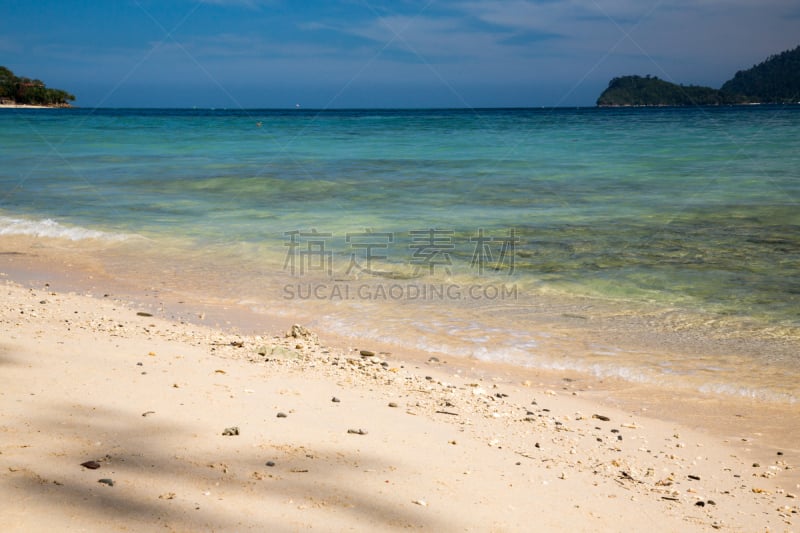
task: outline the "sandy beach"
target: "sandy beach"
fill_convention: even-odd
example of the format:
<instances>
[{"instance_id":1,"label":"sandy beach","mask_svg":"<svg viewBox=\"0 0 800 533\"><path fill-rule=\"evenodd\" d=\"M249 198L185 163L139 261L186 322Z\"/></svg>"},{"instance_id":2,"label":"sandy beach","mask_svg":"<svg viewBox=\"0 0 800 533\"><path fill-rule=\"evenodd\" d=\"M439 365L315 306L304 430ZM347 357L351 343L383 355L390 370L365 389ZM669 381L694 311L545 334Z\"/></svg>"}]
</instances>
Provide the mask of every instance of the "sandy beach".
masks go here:
<instances>
[{"instance_id":1,"label":"sandy beach","mask_svg":"<svg viewBox=\"0 0 800 533\"><path fill-rule=\"evenodd\" d=\"M45 109L53 106L40 106L36 105L18 104L0 104L0 108L17 109Z\"/></svg>"},{"instance_id":2,"label":"sandy beach","mask_svg":"<svg viewBox=\"0 0 800 533\"><path fill-rule=\"evenodd\" d=\"M5 531L77 530L90 531L299 531L385 531L407 529L434 531L796 531L799 494L796 448L780 447L757 428L770 425L768 405L737 414L744 423L728 422L710 432L673 421L665 409L617 407L588 380L533 373L524 374L442 356L426 358L381 346L321 338L301 325L271 324L259 335L239 335L228 327L206 326L224 319L175 305L153 305L98 291L72 291L66 282L21 277L5 261L0 302L0 360L4 384L0 393L0 508ZM696 411L716 409L698 404Z\"/></svg>"}]
</instances>

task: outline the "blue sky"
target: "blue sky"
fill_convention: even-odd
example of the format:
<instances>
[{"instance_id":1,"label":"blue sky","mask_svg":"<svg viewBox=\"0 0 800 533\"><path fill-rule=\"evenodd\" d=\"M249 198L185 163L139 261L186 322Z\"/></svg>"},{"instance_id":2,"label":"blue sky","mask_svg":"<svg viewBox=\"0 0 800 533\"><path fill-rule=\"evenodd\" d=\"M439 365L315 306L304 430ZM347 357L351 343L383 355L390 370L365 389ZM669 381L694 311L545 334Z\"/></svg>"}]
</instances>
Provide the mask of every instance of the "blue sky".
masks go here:
<instances>
[{"instance_id":1,"label":"blue sky","mask_svg":"<svg viewBox=\"0 0 800 533\"><path fill-rule=\"evenodd\" d=\"M339 1L259 0L0 0L0 63L20 75L42 79L50 86L68 90L78 97L76 104L85 107L295 107L333 108L354 107L484 107L592 105L612 77L627 74L651 74L667 80L718 87L738 70L747 68L773 54L800 45L800 3L796 0L348 0Z\"/></svg>"}]
</instances>

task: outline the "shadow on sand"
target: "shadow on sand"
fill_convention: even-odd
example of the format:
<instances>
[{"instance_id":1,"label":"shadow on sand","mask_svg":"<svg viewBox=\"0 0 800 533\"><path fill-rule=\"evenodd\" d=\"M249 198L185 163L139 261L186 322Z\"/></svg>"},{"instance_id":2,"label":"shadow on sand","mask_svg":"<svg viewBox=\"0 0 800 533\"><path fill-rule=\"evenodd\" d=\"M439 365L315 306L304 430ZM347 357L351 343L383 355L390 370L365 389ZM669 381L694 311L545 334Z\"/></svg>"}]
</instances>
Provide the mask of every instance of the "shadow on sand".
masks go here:
<instances>
[{"instance_id":1,"label":"shadow on sand","mask_svg":"<svg viewBox=\"0 0 800 533\"><path fill-rule=\"evenodd\" d=\"M340 449L310 449L292 442L281 443L277 438L258 447L237 437L223 437L219 433L199 436L183 425L125 412L75 405L55 406L29 425L54 438L52 449L25 450L0 457L11 474L0 477L2 492L23 501L36 501L37 507L60 509L71 521L66 528L199 531L230 530L294 531L324 524L323 530L355 529L384 530L416 528L443 531L453 527L405 501L400 504L390 493L378 494L363 482L364 472L393 471L398 465L359 451L349 453ZM101 467L93 471L82 467L81 462L97 459ZM114 487L97 482L102 478L114 479ZM11 447L6 434L0 452ZM185 446L168 448L166 443L186 442ZM265 464L269 459L276 463L271 467Z\"/></svg>"}]
</instances>

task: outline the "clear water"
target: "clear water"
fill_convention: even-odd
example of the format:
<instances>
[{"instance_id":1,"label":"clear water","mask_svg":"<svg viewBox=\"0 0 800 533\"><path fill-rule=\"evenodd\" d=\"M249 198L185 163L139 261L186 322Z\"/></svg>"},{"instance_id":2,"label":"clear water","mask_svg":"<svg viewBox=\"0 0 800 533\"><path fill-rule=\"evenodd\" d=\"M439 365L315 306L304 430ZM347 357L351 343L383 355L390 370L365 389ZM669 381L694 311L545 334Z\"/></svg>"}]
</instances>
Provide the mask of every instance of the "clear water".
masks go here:
<instances>
[{"instance_id":1,"label":"clear water","mask_svg":"<svg viewBox=\"0 0 800 533\"><path fill-rule=\"evenodd\" d=\"M155 268L164 284L244 303L258 312L292 314L336 332L524 365L575 369L640 381L688 383L700 389L796 401L800 358L800 107L678 109L269 111L151 110L1 110L0 115L0 236L20 234L105 244L104 259L111 271L152 277Z\"/></svg>"}]
</instances>

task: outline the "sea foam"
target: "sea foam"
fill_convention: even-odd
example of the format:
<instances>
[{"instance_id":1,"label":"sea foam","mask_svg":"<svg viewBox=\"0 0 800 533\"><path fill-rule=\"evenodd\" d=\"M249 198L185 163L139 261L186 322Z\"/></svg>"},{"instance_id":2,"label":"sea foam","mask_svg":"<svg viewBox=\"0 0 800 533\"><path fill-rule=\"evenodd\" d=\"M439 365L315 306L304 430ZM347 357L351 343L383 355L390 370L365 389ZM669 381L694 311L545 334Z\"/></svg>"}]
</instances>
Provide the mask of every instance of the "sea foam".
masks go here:
<instances>
[{"instance_id":1,"label":"sea foam","mask_svg":"<svg viewBox=\"0 0 800 533\"><path fill-rule=\"evenodd\" d=\"M23 235L48 238L65 239L73 241L88 240L92 239L116 242L128 239L130 235L115 233L104 232L76 226L65 226L51 219L35 220L0 216L0 235Z\"/></svg>"}]
</instances>

